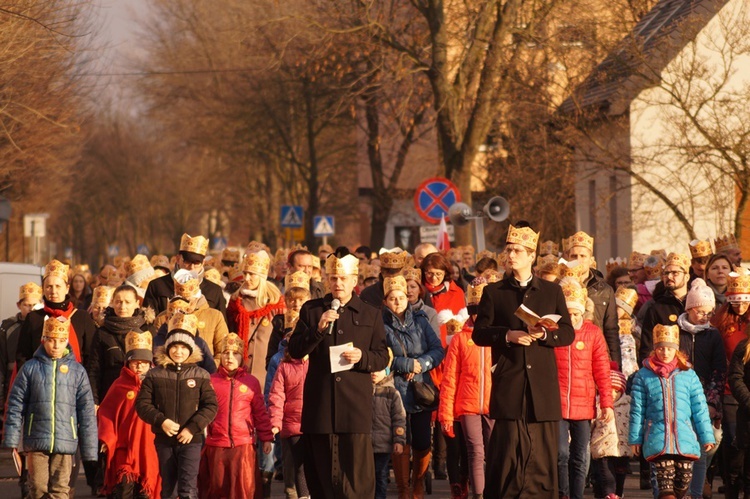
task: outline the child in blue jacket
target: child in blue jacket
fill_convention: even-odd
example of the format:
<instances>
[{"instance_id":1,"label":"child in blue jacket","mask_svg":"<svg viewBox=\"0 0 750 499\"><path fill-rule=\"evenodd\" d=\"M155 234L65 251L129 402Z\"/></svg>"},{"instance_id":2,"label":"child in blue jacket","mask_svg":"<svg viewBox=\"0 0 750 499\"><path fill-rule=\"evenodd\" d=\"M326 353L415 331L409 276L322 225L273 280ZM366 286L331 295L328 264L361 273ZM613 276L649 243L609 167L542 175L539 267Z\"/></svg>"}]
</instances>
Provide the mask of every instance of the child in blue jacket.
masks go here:
<instances>
[{"instance_id":1,"label":"child in blue jacket","mask_svg":"<svg viewBox=\"0 0 750 499\"><path fill-rule=\"evenodd\" d=\"M631 396L629 439L634 454L638 455L642 452L646 460L651 463L652 474L656 476L659 499L683 498L688 489L692 476L692 462L700 458L701 450L699 442L707 453L714 447L715 442L707 405L701 382L679 349L679 328L676 324L671 326L657 325L653 328L654 351L643 363L644 367L637 372L634 378Z\"/></svg>"}]
</instances>

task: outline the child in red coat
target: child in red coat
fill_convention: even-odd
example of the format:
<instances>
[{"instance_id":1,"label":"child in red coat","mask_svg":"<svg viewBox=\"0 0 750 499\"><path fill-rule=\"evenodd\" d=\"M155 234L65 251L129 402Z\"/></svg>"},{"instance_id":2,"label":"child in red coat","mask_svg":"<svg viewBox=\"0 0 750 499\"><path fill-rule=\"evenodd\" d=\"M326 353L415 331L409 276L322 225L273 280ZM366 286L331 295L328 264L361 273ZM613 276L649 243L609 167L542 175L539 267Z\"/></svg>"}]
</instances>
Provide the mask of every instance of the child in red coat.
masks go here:
<instances>
[{"instance_id":1,"label":"child in red coat","mask_svg":"<svg viewBox=\"0 0 750 499\"><path fill-rule=\"evenodd\" d=\"M575 332L575 339L570 346L555 348L561 397L562 416L558 456L559 491L561 497L582 499L588 470L591 427L590 420L596 416L596 388L599 392L602 421L607 423L614 418L610 371L610 360L606 343L602 331L584 316L587 300L587 290L575 280L567 278L560 282Z\"/></svg>"}]
</instances>

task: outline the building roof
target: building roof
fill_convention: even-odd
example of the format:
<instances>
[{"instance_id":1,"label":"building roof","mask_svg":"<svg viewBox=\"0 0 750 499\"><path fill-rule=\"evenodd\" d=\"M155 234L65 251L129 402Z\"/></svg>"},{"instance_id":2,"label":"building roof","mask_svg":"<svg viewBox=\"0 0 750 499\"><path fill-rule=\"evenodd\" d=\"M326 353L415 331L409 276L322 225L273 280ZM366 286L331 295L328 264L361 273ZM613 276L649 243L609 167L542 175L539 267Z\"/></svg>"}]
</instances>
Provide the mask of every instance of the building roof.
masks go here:
<instances>
[{"instance_id":1,"label":"building roof","mask_svg":"<svg viewBox=\"0 0 750 499\"><path fill-rule=\"evenodd\" d=\"M629 108L629 103L646 88L656 85L663 69L706 25L729 0L661 0L637 23L635 27L560 106L558 111L563 114L597 113L613 116L621 114Z\"/></svg>"}]
</instances>

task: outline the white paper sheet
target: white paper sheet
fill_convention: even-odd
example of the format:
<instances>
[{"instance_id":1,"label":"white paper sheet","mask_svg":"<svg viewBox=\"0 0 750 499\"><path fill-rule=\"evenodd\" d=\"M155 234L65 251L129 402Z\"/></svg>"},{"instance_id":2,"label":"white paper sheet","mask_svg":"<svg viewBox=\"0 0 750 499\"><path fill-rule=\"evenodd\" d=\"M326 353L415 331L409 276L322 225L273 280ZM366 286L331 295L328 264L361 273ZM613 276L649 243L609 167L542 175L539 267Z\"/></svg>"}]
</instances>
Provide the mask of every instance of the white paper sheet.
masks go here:
<instances>
[{"instance_id":1,"label":"white paper sheet","mask_svg":"<svg viewBox=\"0 0 750 499\"><path fill-rule=\"evenodd\" d=\"M353 369L354 364L350 363L342 357L343 353L352 349L353 349L353 342L343 344L329 347L331 369L331 373L334 373Z\"/></svg>"}]
</instances>

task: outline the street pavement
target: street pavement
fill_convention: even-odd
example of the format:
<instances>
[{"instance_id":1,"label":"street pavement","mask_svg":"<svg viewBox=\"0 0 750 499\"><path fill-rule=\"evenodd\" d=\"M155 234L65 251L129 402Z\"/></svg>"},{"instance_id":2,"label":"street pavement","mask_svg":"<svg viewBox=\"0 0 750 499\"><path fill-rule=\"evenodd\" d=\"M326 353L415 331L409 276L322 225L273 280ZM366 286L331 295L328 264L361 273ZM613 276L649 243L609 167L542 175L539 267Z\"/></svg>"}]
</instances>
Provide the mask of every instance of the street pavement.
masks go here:
<instances>
[{"instance_id":1,"label":"street pavement","mask_svg":"<svg viewBox=\"0 0 750 499\"><path fill-rule=\"evenodd\" d=\"M10 457L10 452L4 449L0 453L0 499L7 499L20 498L20 492L15 474L15 470ZM649 499L653 497L648 491L641 491L638 487L638 474L630 474L626 482L626 491L624 497L628 499ZM449 484L447 480L432 480L433 487L432 495L426 496L441 499L450 497ZM86 484L82 471L76 489L75 498L91 498L90 489ZM284 498L283 483L275 480L272 487L272 499ZM393 479L389 485L388 497L398 497ZM586 489L585 498L594 498L591 489ZM717 486L721 480L716 480ZM633 464L635 470L637 465Z\"/></svg>"}]
</instances>

